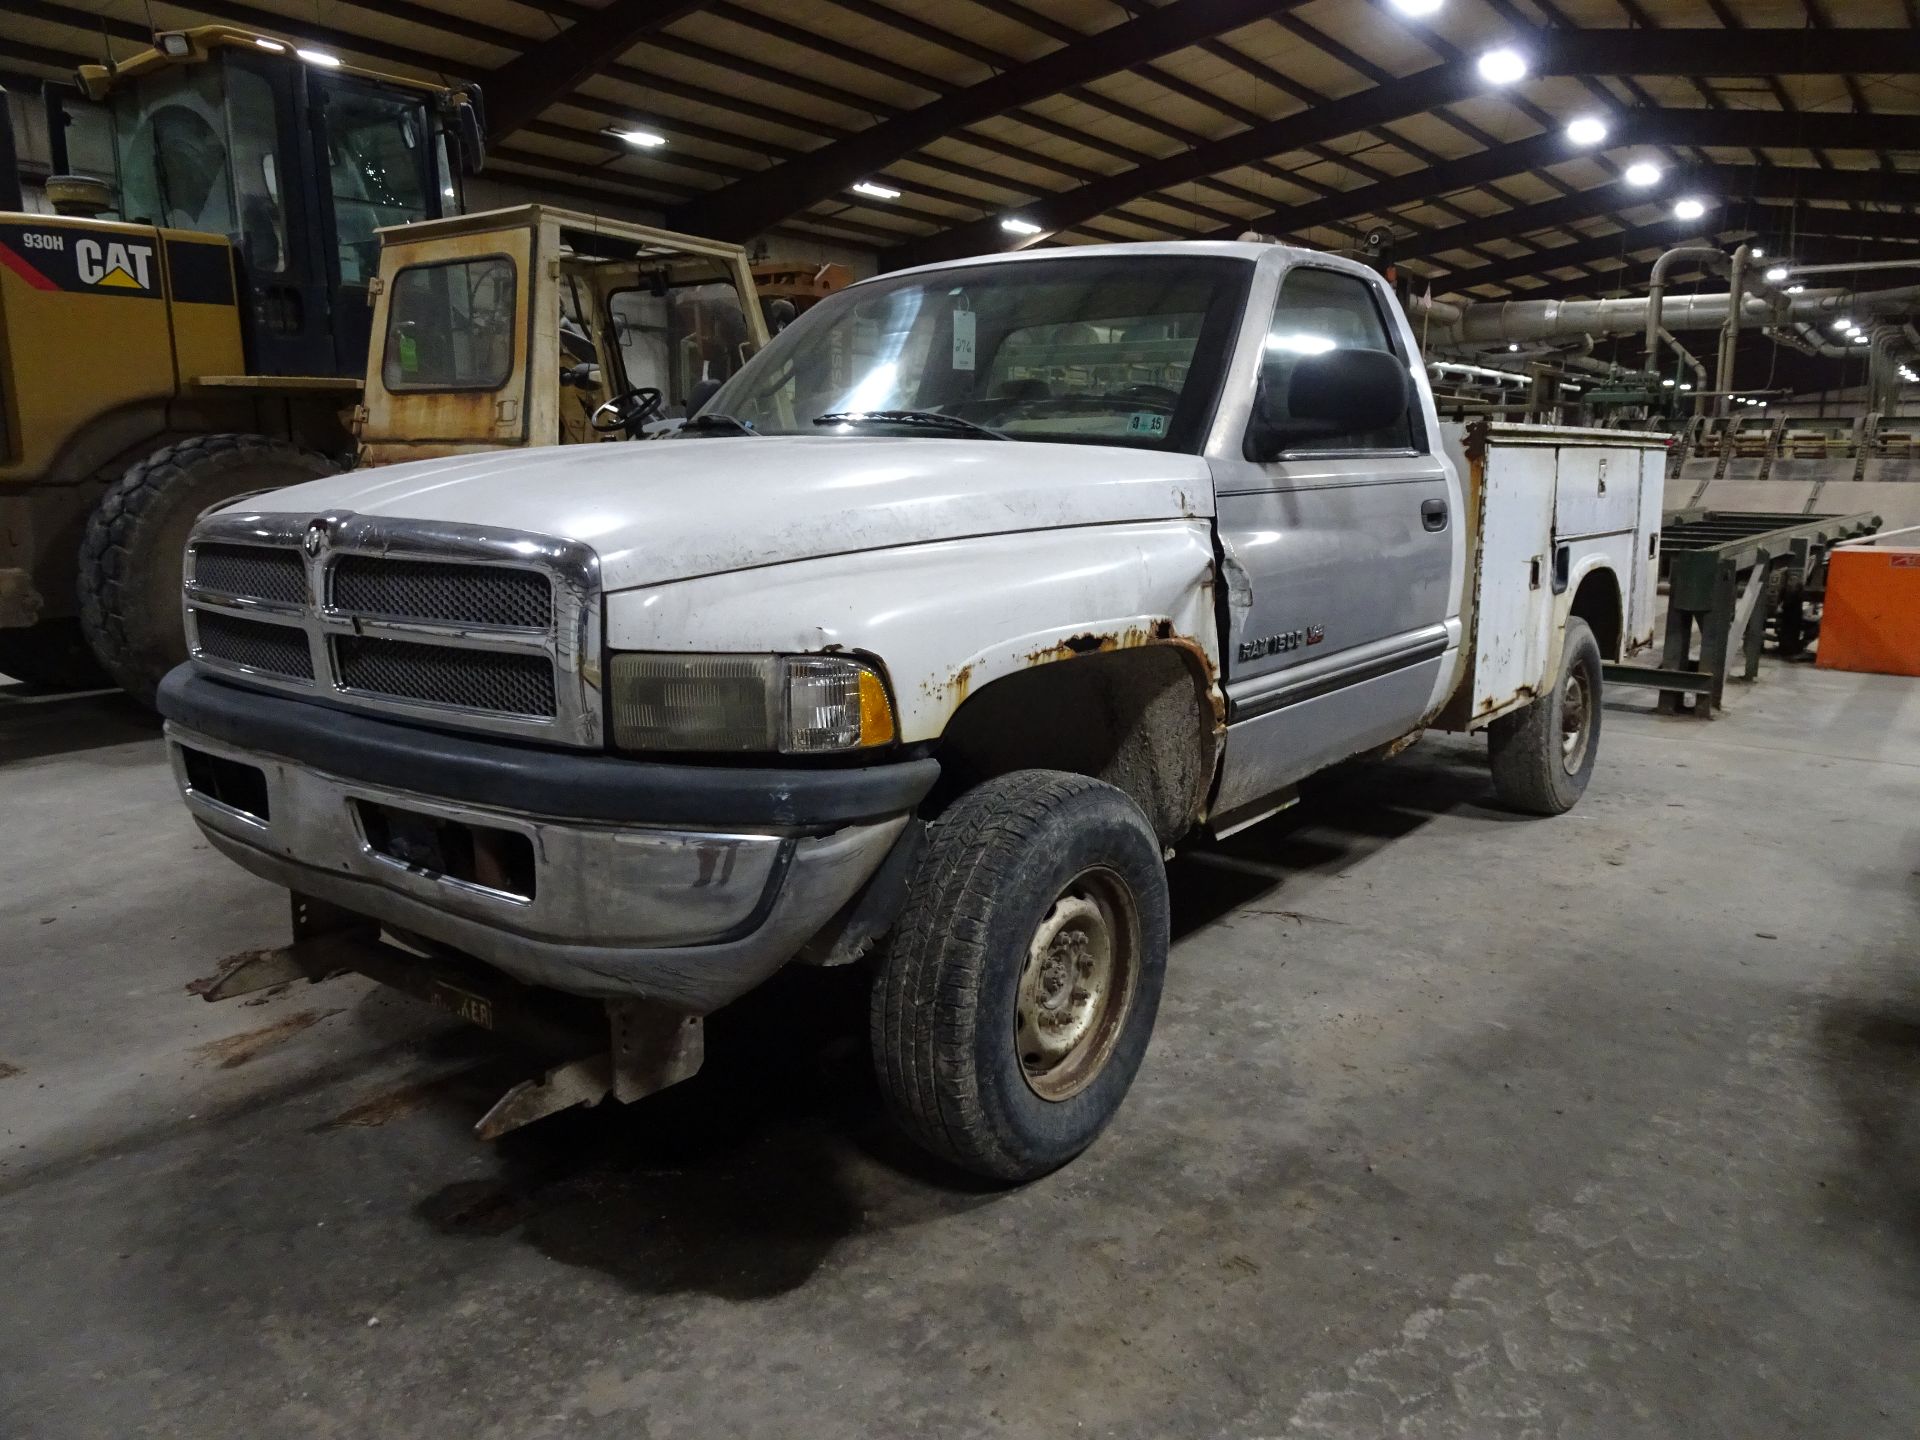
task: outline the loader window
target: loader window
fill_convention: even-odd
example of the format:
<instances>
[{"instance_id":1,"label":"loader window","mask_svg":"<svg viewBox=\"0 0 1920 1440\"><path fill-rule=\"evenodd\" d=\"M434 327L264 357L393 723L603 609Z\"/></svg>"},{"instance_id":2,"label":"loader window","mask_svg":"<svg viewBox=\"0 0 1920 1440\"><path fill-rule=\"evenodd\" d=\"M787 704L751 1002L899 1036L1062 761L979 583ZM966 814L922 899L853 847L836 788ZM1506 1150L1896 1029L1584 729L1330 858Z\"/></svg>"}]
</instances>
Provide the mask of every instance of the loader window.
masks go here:
<instances>
[{"instance_id":1,"label":"loader window","mask_svg":"<svg viewBox=\"0 0 1920 1440\"><path fill-rule=\"evenodd\" d=\"M328 95L325 113L327 157L339 251L340 278L343 285L363 285L378 272L378 228L409 223L437 213L437 197L429 197L427 173L432 164L432 136L423 105L414 100L343 87Z\"/></svg>"},{"instance_id":2,"label":"loader window","mask_svg":"<svg viewBox=\"0 0 1920 1440\"><path fill-rule=\"evenodd\" d=\"M122 213L131 221L232 235L235 231L220 68L203 64L181 71L166 71L138 83L123 100L116 96L115 108L122 186Z\"/></svg>"},{"instance_id":3,"label":"loader window","mask_svg":"<svg viewBox=\"0 0 1920 1440\"><path fill-rule=\"evenodd\" d=\"M238 216L238 239L249 268L257 275L284 274L289 260L283 199L279 183L277 150L278 110L273 87L265 77L239 66L230 68L227 101L228 134L232 137L233 178Z\"/></svg>"},{"instance_id":4,"label":"loader window","mask_svg":"<svg viewBox=\"0 0 1920 1440\"><path fill-rule=\"evenodd\" d=\"M226 59L156 72L115 93L109 101L118 163L121 215L128 220L224 234L239 246L248 266L257 274L283 273L288 263L286 220L277 170L279 141L283 131L273 81L248 63Z\"/></svg>"},{"instance_id":5,"label":"loader window","mask_svg":"<svg viewBox=\"0 0 1920 1440\"><path fill-rule=\"evenodd\" d=\"M462 390L497 391L514 371L516 282L513 263L502 255L472 260L408 267L394 277L382 363L382 381L389 391Z\"/></svg>"}]
</instances>

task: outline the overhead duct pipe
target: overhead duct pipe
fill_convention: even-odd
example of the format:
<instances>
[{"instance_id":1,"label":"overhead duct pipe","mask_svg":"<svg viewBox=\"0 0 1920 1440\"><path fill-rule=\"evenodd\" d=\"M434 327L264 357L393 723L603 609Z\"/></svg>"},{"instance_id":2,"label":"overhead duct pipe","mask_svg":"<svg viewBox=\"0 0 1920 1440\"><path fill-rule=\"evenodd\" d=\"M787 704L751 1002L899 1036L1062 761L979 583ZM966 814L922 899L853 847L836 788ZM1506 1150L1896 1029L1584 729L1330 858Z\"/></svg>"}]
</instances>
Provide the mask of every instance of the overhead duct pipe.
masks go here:
<instances>
[{"instance_id":1,"label":"overhead duct pipe","mask_svg":"<svg viewBox=\"0 0 1920 1440\"><path fill-rule=\"evenodd\" d=\"M1717 412L1724 415L1730 412L1738 341L1744 303L1747 297L1746 278L1751 256L1751 247L1743 242L1735 251L1731 261L1729 303L1722 329L1716 366L1714 390L1721 394L1716 404Z\"/></svg>"},{"instance_id":2,"label":"overhead duct pipe","mask_svg":"<svg viewBox=\"0 0 1920 1440\"><path fill-rule=\"evenodd\" d=\"M1431 347L1454 348L1544 341L1581 335L1610 336L1644 333L1650 305L1646 297L1585 301L1516 301L1476 303L1461 307L1458 322L1443 321L1437 305L1431 313L1427 340ZM1842 314L1881 316L1920 310L1920 285L1880 291L1826 290L1785 297L1780 305L1753 295L1744 298L1741 313L1746 323L1815 323ZM1725 326L1730 308L1729 294L1707 294L1668 299L1663 303L1662 322L1668 331L1719 330ZM1415 301L1415 314L1423 312L1424 302Z\"/></svg>"},{"instance_id":3,"label":"overhead duct pipe","mask_svg":"<svg viewBox=\"0 0 1920 1440\"><path fill-rule=\"evenodd\" d=\"M1728 257L1718 246L1697 244L1674 248L1660 255L1654 262L1650 276L1645 335L1645 351L1649 367L1657 366L1658 345L1663 326L1663 307L1668 274L1672 266L1684 260L1695 259L1706 260L1710 268L1721 274L1727 273Z\"/></svg>"}]
</instances>

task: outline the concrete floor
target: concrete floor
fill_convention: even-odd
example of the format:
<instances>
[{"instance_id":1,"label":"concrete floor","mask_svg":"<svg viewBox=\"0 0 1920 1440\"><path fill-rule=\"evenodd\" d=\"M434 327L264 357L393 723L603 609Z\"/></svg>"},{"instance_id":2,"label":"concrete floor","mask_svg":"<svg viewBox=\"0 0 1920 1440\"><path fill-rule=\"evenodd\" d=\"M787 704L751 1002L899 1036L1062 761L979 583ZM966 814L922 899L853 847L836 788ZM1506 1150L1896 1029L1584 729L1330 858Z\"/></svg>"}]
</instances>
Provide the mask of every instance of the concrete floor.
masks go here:
<instances>
[{"instance_id":1,"label":"concrete floor","mask_svg":"<svg viewBox=\"0 0 1920 1440\"><path fill-rule=\"evenodd\" d=\"M889 1134L867 1076L854 976L805 973L715 1023L704 1075L633 1110L577 1113L485 1148L467 1127L520 1068L488 1039L351 980L216 1008L184 991L223 954L282 936L282 900L204 848L174 798L152 730L116 701L0 699L0 831L8 838L0 930L0 1436L267 1437L823 1436L1452 1437L1913 1436L1920 1414L1920 685L1775 666L1711 726L1648 715L1645 692L1622 692L1608 711L1600 770L1582 808L1560 821L1519 820L1492 808L1479 745L1442 739L1343 778L1294 815L1175 865L1178 938L1157 1040L1120 1122L1081 1162L1019 1193L985 1194L930 1171Z\"/></svg>"}]
</instances>

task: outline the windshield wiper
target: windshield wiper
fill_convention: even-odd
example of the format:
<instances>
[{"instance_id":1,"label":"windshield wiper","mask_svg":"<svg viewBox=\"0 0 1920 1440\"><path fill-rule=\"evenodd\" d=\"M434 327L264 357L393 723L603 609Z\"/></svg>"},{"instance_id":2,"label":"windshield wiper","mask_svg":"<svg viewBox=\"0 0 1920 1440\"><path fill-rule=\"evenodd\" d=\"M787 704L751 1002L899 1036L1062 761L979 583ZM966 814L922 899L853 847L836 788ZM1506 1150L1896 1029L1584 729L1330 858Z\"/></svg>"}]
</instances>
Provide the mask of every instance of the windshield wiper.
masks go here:
<instances>
[{"instance_id":1,"label":"windshield wiper","mask_svg":"<svg viewBox=\"0 0 1920 1440\"><path fill-rule=\"evenodd\" d=\"M1004 433L961 417L928 410L885 409L867 411L830 413L813 418L813 425L855 425L867 422L926 426L979 435L998 440L1010 439Z\"/></svg>"},{"instance_id":2,"label":"windshield wiper","mask_svg":"<svg viewBox=\"0 0 1920 1440\"><path fill-rule=\"evenodd\" d=\"M750 424L735 417L714 412L703 411L683 422L680 433L698 430L708 430L752 436L763 438Z\"/></svg>"}]
</instances>

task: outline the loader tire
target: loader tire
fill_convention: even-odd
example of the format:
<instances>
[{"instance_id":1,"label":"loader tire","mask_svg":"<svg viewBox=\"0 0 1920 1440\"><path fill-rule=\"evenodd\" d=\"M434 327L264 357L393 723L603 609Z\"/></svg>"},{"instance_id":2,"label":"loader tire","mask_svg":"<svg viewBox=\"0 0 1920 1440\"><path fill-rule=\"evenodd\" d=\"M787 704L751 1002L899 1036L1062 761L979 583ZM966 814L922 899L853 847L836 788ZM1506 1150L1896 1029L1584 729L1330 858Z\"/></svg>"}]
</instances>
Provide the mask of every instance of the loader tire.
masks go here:
<instances>
[{"instance_id":1,"label":"loader tire","mask_svg":"<svg viewBox=\"0 0 1920 1440\"><path fill-rule=\"evenodd\" d=\"M339 467L322 455L268 436L226 433L195 436L160 449L130 469L109 488L89 520L81 551L79 579L82 624L88 643L115 683L150 706L161 677L187 656L180 601L185 544L194 521L206 508L248 493L279 488L337 473Z\"/></svg>"},{"instance_id":2,"label":"loader tire","mask_svg":"<svg viewBox=\"0 0 1920 1440\"><path fill-rule=\"evenodd\" d=\"M98 688L110 683L87 643L76 618L46 619L28 627L0 629L0 675L49 691L78 691Z\"/></svg>"},{"instance_id":3,"label":"loader tire","mask_svg":"<svg viewBox=\"0 0 1920 1440\"><path fill-rule=\"evenodd\" d=\"M1569 616L1564 633L1560 671L1552 690L1519 712L1497 719L1489 728L1490 758L1496 793L1511 809L1542 816L1557 816L1572 809L1586 789L1597 758L1602 718L1602 656L1597 642L1585 620Z\"/></svg>"},{"instance_id":4,"label":"loader tire","mask_svg":"<svg viewBox=\"0 0 1920 1440\"><path fill-rule=\"evenodd\" d=\"M954 1165L999 1184L1029 1181L1064 1164L1089 1146L1118 1110L1146 1051L1158 1006L1168 951L1169 903L1159 840L1142 811L1123 791L1097 780L1057 771L1026 770L992 779L963 795L929 825L927 843L911 877L907 902L879 956L869 1012L877 1078L895 1122L918 1145Z\"/></svg>"}]
</instances>

